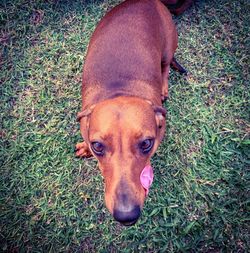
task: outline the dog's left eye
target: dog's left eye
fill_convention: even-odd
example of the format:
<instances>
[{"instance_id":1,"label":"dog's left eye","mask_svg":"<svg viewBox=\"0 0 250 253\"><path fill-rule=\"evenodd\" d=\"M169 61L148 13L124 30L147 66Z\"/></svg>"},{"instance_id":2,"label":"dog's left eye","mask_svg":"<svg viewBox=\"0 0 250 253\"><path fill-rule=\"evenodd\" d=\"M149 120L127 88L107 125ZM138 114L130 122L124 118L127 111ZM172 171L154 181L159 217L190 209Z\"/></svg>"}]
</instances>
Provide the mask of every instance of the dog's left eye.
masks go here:
<instances>
[{"instance_id":1,"label":"dog's left eye","mask_svg":"<svg viewBox=\"0 0 250 253\"><path fill-rule=\"evenodd\" d=\"M147 140L143 140L139 145L139 147L142 153L145 154L149 153L152 148L154 144L154 140L152 139L145 139Z\"/></svg>"}]
</instances>

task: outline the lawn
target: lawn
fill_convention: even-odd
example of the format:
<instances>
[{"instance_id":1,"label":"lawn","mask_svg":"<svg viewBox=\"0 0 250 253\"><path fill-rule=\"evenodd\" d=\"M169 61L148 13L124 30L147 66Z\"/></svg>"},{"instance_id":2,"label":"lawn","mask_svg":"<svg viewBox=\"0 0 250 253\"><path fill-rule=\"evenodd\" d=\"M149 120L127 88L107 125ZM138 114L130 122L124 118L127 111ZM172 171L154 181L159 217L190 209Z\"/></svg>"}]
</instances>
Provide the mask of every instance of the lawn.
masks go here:
<instances>
[{"instance_id":1,"label":"lawn","mask_svg":"<svg viewBox=\"0 0 250 253\"><path fill-rule=\"evenodd\" d=\"M132 227L124 227L114 221L104 205L103 194L103 180L94 159L82 160L74 156L74 145L81 140L76 114L81 109L81 97L80 93L82 69L90 36L101 17L111 8L121 1L115 0L70 1L48 0L44 1L26 0L4 1L0 2L0 102L0 252L210 252L250 252L250 196L249 192L250 154L249 56L250 43L249 39L250 5L248 0L236 0L228 1L218 0L196 1L195 5L175 20L179 34L179 44L176 57L189 72L187 78L172 71L170 77L169 100L164 104L168 111L166 136L152 161L155 171L155 180L139 221Z\"/></svg>"}]
</instances>

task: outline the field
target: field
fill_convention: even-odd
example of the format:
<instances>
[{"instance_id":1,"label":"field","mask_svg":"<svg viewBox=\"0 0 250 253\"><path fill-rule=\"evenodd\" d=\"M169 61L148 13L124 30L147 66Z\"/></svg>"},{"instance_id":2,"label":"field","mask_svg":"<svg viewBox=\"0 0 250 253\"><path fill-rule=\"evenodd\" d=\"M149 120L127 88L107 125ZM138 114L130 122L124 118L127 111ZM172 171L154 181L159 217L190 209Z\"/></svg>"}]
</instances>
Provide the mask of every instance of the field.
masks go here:
<instances>
[{"instance_id":1,"label":"field","mask_svg":"<svg viewBox=\"0 0 250 253\"><path fill-rule=\"evenodd\" d=\"M250 156L249 52L250 44L249 38L250 4L248 0L227 1L219 0L196 1L195 5L180 16L174 18L179 34L179 44L176 57L189 72L187 78L171 71L169 98L164 106L168 109L166 137L152 160L155 171L155 179L141 217L135 226L126 228L114 221L104 205L103 194L103 180L94 159L81 160L75 157L74 146L81 138L76 115L82 106L80 93L82 69L89 39L97 23L106 12L121 1L116 0L68 1L3 0L0 4L0 184L0 252L204 252L250 252L250 196L249 192Z\"/></svg>"}]
</instances>

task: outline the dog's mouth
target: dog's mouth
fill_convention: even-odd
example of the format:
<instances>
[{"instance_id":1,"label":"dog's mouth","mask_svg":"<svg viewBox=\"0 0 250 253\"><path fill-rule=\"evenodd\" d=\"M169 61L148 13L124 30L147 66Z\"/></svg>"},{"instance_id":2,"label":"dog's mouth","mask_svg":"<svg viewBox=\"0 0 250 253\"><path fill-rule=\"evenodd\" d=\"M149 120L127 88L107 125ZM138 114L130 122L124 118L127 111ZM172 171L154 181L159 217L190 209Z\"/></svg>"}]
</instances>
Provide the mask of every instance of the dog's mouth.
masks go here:
<instances>
[{"instance_id":1,"label":"dog's mouth","mask_svg":"<svg viewBox=\"0 0 250 253\"><path fill-rule=\"evenodd\" d=\"M137 219L133 221L124 222L120 222L121 224L128 227L128 226L132 226L139 220Z\"/></svg>"}]
</instances>

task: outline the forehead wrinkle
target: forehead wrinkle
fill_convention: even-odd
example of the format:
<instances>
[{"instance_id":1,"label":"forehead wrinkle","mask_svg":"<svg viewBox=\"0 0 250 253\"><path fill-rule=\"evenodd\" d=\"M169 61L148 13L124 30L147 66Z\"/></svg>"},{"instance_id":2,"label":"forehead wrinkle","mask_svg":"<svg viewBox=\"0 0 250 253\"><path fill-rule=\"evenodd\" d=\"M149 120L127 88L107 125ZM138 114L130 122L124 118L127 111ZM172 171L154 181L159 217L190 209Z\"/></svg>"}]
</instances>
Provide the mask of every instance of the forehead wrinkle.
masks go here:
<instances>
[{"instance_id":1,"label":"forehead wrinkle","mask_svg":"<svg viewBox=\"0 0 250 253\"><path fill-rule=\"evenodd\" d=\"M153 136L156 135L157 128L156 130L156 123L154 122L149 122L145 123L141 121L134 122L133 120L131 124L130 125L128 121L124 121L124 125L128 126L125 128L126 135L131 136L136 139L140 139L144 137L155 137Z\"/></svg>"},{"instance_id":2,"label":"forehead wrinkle","mask_svg":"<svg viewBox=\"0 0 250 253\"><path fill-rule=\"evenodd\" d=\"M102 111L98 111L97 113L93 113L91 116L90 123L90 127L92 131L92 132L97 133L105 139L107 135L113 132L114 132L114 128L116 127L114 123L115 122L119 121L120 116L119 115L117 112L111 112L109 111L105 113L102 113Z\"/></svg>"},{"instance_id":3,"label":"forehead wrinkle","mask_svg":"<svg viewBox=\"0 0 250 253\"><path fill-rule=\"evenodd\" d=\"M95 123L89 128L92 128L92 133L95 138L100 138L106 141L115 138L119 143L131 138L135 139L139 139L144 137L151 136L156 134L155 123L154 117L148 112L147 108L142 108L141 105L137 107L133 104L132 105L125 103L121 103L117 105L106 105L98 108L93 114L93 119L91 116L91 123ZM121 139L125 138L125 140ZM117 135L120 134L120 136Z\"/></svg>"},{"instance_id":4,"label":"forehead wrinkle","mask_svg":"<svg viewBox=\"0 0 250 253\"><path fill-rule=\"evenodd\" d=\"M112 134L106 134L98 133L95 135L99 138L96 139L99 139L105 142L108 142L112 141L113 137Z\"/></svg>"},{"instance_id":5,"label":"forehead wrinkle","mask_svg":"<svg viewBox=\"0 0 250 253\"><path fill-rule=\"evenodd\" d=\"M135 139L141 139L143 135L144 134L140 131L138 131L138 132L134 134Z\"/></svg>"}]
</instances>

